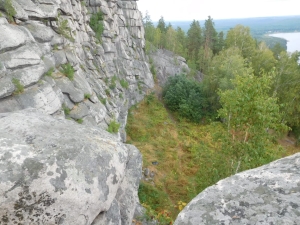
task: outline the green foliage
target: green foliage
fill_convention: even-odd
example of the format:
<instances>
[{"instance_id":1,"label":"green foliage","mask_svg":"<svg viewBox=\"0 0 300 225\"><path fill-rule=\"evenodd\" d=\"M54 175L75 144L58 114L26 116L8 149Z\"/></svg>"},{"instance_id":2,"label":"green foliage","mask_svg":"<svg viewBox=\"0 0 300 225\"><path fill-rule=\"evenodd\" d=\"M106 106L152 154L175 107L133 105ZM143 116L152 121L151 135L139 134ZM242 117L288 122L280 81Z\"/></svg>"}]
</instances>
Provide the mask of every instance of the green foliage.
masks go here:
<instances>
[{"instance_id":1,"label":"green foliage","mask_svg":"<svg viewBox=\"0 0 300 225\"><path fill-rule=\"evenodd\" d=\"M45 74L45 76L51 76L54 71L54 68L53 67L49 69Z\"/></svg>"},{"instance_id":2,"label":"green foliage","mask_svg":"<svg viewBox=\"0 0 300 225\"><path fill-rule=\"evenodd\" d=\"M221 106L219 102L219 97L217 93L218 89L225 90L233 88L232 81L236 74L243 74L247 69L244 58L242 57L239 49L235 47L232 47L227 49L222 50L219 54L215 56L210 63L210 67L209 67L208 72L204 77L203 83L203 87L206 95L208 99L208 102L211 107L213 112L217 112L217 111Z\"/></svg>"},{"instance_id":3,"label":"green foliage","mask_svg":"<svg viewBox=\"0 0 300 225\"><path fill-rule=\"evenodd\" d=\"M87 93L85 93L84 96L85 99L89 99L91 96L91 94Z\"/></svg>"},{"instance_id":4,"label":"green foliage","mask_svg":"<svg viewBox=\"0 0 300 225\"><path fill-rule=\"evenodd\" d=\"M74 69L70 63L68 63L60 66L63 68L59 71L62 71L60 72L67 76L70 80L73 80L74 78L74 73L75 73Z\"/></svg>"},{"instance_id":5,"label":"green foliage","mask_svg":"<svg viewBox=\"0 0 300 225\"><path fill-rule=\"evenodd\" d=\"M14 21L13 18L16 14L16 12L13 6L12 7L12 3L11 0L4 0L4 9L7 14L7 18L9 22L13 22Z\"/></svg>"},{"instance_id":6,"label":"green foliage","mask_svg":"<svg viewBox=\"0 0 300 225\"><path fill-rule=\"evenodd\" d=\"M249 27L245 27L241 25L237 25L232 29L228 31L225 42L227 47L227 48L232 47L236 47L240 49L243 57L246 58L250 58L252 55L256 47L256 43L255 39L251 36Z\"/></svg>"},{"instance_id":7,"label":"green foliage","mask_svg":"<svg viewBox=\"0 0 300 225\"><path fill-rule=\"evenodd\" d=\"M298 64L299 57L299 53L296 52L292 54L282 51L279 55L275 72L274 70L275 80L273 84L273 92L278 98L281 106L281 111L284 119L290 127L298 127L300 124L300 94L299 96L300 88L300 82L299 84L300 76L300 68Z\"/></svg>"},{"instance_id":8,"label":"green foliage","mask_svg":"<svg viewBox=\"0 0 300 225\"><path fill-rule=\"evenodd\" d=\"M117 133L120 127L120 125L116 120L112 120L109 124L107 130L108 132L113 133Z\"/></svg>"},{"instance_id":9,"label":"green foliage","mask_svg":"<svg viewBox=\"0 0 300 225\"><path fill-rule=\"evenodd\" d=\"M106 98L102 98L101 96L98 96L99 101L104 105L106 105Z\"/></svg>"},{"instance_id":10,"label":"green foliage","mask_svg":"<svg viewBox=\"0 0 300 225\"><path fill-rule=\"evenodd\" d=\"M128 89L129 88L129 84L125 79L121 79L120 82L120 84L123 88Z\"/></svg>"},{"instance_id":11,"label":"green foliage","mask_svg":"<svg viewBox=\"0 0 300 225\"><path fill-rule=\"evenodd\" d=\"M81 118L79 119L77 119L76 122L80 124L81 124L83 123L83 119Z\"/></svg>"},{"instance_id":12,"label":"green foliage","mask_svg":"<svg viewBox=\"0 0 300 225\"><path fill-rule=\"evenodd\" d=\"M101 44L101 38L104 30L103 17L103 13L101 12L97 12L96 14L92 14L91 18L90 19L90 27L92 28L95 33L96 38L100 41Z\"/></svg>"},{"instance_id":13,"label":"green foliage","mask_svg":"<svg viewBox=\"0 0 300 225\"><path fill-rule=\"evenodd\" d=\"M57 30L59 34L60 34L69 40L73 42L76 40L72 37L72 35L71 29L68 24L68 20L66 19L64 19L59 16L57 20L58 20L58 30Z\"/></svg>"},{"instance_id":14,"label":"green foliage","mask_svg":"<svg viewBox=\"0 0 300 225\"><path fill-rule=\"evenodd\" d=\"M24 87L21 83L19 79L14 78L13 77L12 82L15 86L15 89L14 94L16 95L20 94L24 92Z\"/></svg>"},{"instance_id":15,"label":"green foliage","mask_svg":"<svg viewBox=\"0 0 300 225\"><path fill-rule=\"evenodd\" d=\"M114 75L111 79L110 83L109 88L112 90L116 88L116 85L117 77L115 76Z\"/></svg>"},{"instance_id":16,"label":"green foliage","mask_svg":"<svg viewBox=\"0 0 300 225\"><path fill-rule=\"evenodd\" d=\"M62 108L63 110L65 115L67 116L70 115L70 109L64 104L63 103Z\"/></svg>"},{"instance_id":17,"label":"green foliage","mask_svg":"<svg viewBox=\"0 0 300 225\"><path fill-rule=\"evenodd\" d=\"M210 112L207 104L207 100L203 92L201 84L198 83L193 80L189 79L184 75L177 75L174 77L170 77L167 83L164 88L163 93L163 98L166 105L170 110L178 112L179 115L188 119L195 122L200 122L203 117L208 116Z\"/></svg>"},{"instance_id":18,"label":"green foliage","mask_svg":"<svg viewBox=\"0 0 300 225\"><path fill-rule=\"evenodd\" d=\"M194 20L190 26L190 28L187 33L187 38L186 43L188 58L190 60L197 61L198 57L198 54L203 41L202 32L202 30L199 22Z\"/></svg>"},{"instance_id":19,"label":"green foliage","mask_svg":"<svg viewBox=\"0 0 300 225\"><path fill-rule=\"evenodd\" d=\"M282 117L280 113L279 106L275 97L270 97L269 94L274 77L267 74L261 74L261 77L257 77L252 74L247 73L242 76L236 76L233 81L234 89L219 91L220 100L222 107L218 112L220 117L224 119L227 128L228 136L227 147L234 150L236 158L240 163L242 159L248 158L254 160L259 164L261 164L261 159L265 160L268 154L267 151L267 147L272 140L272 135L267 131L271 129L274 135L278 132L286 131L287 129L286 125L282 122Z\"/></svg>"}]
</instances>

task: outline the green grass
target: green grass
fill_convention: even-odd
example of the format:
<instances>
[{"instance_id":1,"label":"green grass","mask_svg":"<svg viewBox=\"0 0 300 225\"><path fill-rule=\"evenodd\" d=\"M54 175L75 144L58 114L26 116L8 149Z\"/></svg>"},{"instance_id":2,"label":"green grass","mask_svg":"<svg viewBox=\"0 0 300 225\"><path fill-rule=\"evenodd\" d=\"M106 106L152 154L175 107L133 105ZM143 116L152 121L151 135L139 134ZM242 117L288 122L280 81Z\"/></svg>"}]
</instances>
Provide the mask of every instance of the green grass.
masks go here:
<instances>
[{"instance_id":1,"label":"green grass","mask_svg":"<svg viewBox=\"0 0 300 225\"><path fill-rule=\"evenodd\" d=\"M123 88L128 89L129 85L129 84L125 79L121 79L120 82L120 84Z\"/></svg>"},{"instance_id":2,"label":"green grass","mask_svg":"<svg viewBox=\"0 0 300 225\"><path fill-rule=\"evenodd\" d=\"M72 42L76 41L75 40L72 36L71 28L70 28L68 24L68 20L67 19L63 19L59 17L57 18L58 24L58 33L60 34Z\"/></svg>"},{"instance_id":3,"label":"green grass","mask_svg":"<svg viewBox=\"0 0 300 225\"><path fill-rule=\"evenodd\" d=\"M62 71L60 72L67 76L70 80L73 80L74 78L74 73L75 73L74 69L70 63L66 63L68 64L61 65L61 68L63 68L59 71Z\"/></svg>"},{"instance_id":4,"label":"green grass","mask_svg":"<svg viewBox=\"0 0 300 225\"><path fill-rule=\"evenodd\" d=\"M163 212L172 218L175 219L183 205L189 202L198 194L206 188L214 184L219 180L234 174L237 163L234 152L229 150L223 151L222 147L224 144L219 137L227 131L220 122L213 123L204 125L190 122L177 116L176 114L168 112L162 104L153 93L145 98L138 106L133 107L129 110L127 128L127 142L135 145L142 153L144 166L155 172L154 186L144 182L141 186L139 190L140 201L152 209L159 215ZM268 153L271 157L266 159L263 163L267 163L274 159L282 158L286 153L279 145L270 143L270 146L266 146ZM242 163L241 170L249 169L258 166L256 162L251 161ZM158 165L151 164L157 161Z\"/></svg>"},{"instance_id":5,"label":"green grass","mask_svg":"<svg viewBox=\"0 0 300 225\"><path fill-rule=\"evenodd\" d=\"M79 119L77 119L76 122L80 124L81 124L83 123L83 119L81 118Z\"/></svg>"},{"instance_id":6,"label":"green grass","mask_svg":"<svg viewBox=\"0 0 300 225\"><path fill-rule=\"evenodd\" d=\"M91 96L91 94L85 93L84 95L84 99L89 99Z\"/></svg>"},{"instance_id":7,"label":"green grass","mask_svg":"<svg viewBox=\"0 0 300 225\"><path fill-rule=\"evenodd\" d=\"M116 120L112 120L109 124L107 130L108 132L113 133L117 133L120 127L120 125Z\"/></svg>"},{"instance_id":8,"label":"green grass","mask_svg":"<svg viewBox=\"0 0 300 225\"><path fill-rule=\"evenodd\" d=\"M12 82L15 86L15 90L13 94L17 95L23 93L24 91L24 87L21 83L19 79L14 78L13 77Z\"/></svg>"},{"instance_id":9,"label":"green grass","mask_svg":"<svg viewBox=\"0 0 300 225\"><path fill-rule=\"evenodd\" d=\"M13 18L16 14L16 12L13 6L12 7L12 3L11 0L4 0L4 9L7 14L7 17L9 18L7 18L9 22L13 22L14 20Z\"/></svg>"},{"instance_id":10,"label":"green grass","mask_svg":"<svg viewBox=\"0 0 300 225\"><path fill-rule=\"evenodd\" d=\"M103 17L103 13L101 12L97 12L99 13L93 14L92 15L90 19L90 26L93 30L95 32L95 36L97 40L101 43L101 38L104 30Z\"/></svg>"}]
</instances>

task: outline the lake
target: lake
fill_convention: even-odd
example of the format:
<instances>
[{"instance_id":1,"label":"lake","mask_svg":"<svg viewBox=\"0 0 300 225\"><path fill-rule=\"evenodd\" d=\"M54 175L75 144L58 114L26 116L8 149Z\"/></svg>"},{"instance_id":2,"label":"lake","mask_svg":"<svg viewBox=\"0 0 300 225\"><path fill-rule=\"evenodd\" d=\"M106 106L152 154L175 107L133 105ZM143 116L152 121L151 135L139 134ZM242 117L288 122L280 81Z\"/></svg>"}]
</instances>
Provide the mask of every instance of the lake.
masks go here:
<instances>
[{"instance_id":1,"label":"lake","mask_svg":"<svg viewBox=\"0 0 300 225\"><path fill-rule=\"evenodd\" d=\"M300 33L277 33L275 34L269 34L269 36L277 37L285 39L288 41L287 44L287 51L289 52L300 51Z\"/></svg>"}]
</instances>

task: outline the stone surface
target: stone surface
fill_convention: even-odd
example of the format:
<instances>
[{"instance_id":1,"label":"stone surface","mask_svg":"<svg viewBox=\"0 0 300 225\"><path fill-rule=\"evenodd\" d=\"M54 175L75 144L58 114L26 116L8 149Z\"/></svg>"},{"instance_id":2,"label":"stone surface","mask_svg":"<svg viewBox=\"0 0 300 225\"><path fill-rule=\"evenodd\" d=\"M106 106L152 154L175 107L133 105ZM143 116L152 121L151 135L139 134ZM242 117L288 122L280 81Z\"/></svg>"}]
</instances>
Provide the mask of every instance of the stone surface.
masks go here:
<instances>
[{"instance_id":1,"label":"stone surface","mask_svg":"<svg viewBox=\"0 0 300 225\"><path fill-rule=\"evenodd\" d=\"M294 225L299 224L300 212L300 153L278 160L267 165L240 173L220 181L217 184L206 189L202 192L189 203L178 216L174 224L176 225L193 224L202 224L217 225L221 224L228 225L238 225L242 224L257 225L273 224L280 225Z\"/></svg>"},{"instance_id":2,"label":"stone surface","mask_svg":"<svg viewBox=\"0 0 300 225\"><path fill-rule=\"evenodd\" d=\"M175 76L177 74L187 74L191 71L186 63L186 60L182 57L177 55L170 51L163 49L159 49L155 51L153 51L150 55L150 56L153 61L153 65L155 66L158 83L162 86L166 83L167 79L171 76ZM195 77L198 81L202 81L202 74L198 71L197 70Z\"/></svg>"},{"instance_id":3,"label":"stone surface","mask_svg":"<svg viewBox=\"0 0 300 225\"><path fill-rule=\"evenodd\" d=\"M115 137L99 128L79 125L72 121L61 119L56 119L34 109L27 109L22 111L0 114L0 212L1 224L12 224L16 221L22 224L41 224L45 225L56 224L76 225L99 224L130 224L137 200L137 190L141 174L142 161L140 153L135 147L118 142ZM97 223L99 217L104 217L103 223Z\"/></svg>"}]
</instances>

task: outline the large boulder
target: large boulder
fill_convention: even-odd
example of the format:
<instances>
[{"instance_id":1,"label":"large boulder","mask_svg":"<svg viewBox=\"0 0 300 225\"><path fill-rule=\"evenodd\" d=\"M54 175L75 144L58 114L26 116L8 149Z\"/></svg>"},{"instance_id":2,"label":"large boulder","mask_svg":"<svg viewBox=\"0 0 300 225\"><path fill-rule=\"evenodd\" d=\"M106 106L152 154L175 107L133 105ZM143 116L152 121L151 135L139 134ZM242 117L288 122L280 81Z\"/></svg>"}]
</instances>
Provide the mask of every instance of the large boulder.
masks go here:
<instances>
[{"instance_id":1,"label":"large boulder","mask_svg":"<svg viewBox=\"0 0 300 225\"><path fill-rule=\"evenodd\" d=\"M142 160L140 152L133 146L118 142L116 137L99 128L80 125L73 121L62 119L56 119L34 109L26 109L26 110L0 114L0 224L39 224L48 225L57 224L76 225L131 224L136 204L138 202L137 191L141 175Z\"/></svg>"},{"instance_id":2,"label":"large boulder","mask_svg":"<svg viewBox=\"0 0 300 225\"><path fill-rule=\"evenodd\" d=\"M174 225L182 225L186 224L193 225L203 224L212 225L218 224L227 225L238 225L242 224L257 225L264 225L268 224L279 225L294 225L299 224L300 212L300 153L279 160L255 169L240 173L220 181L215 185L208 188L201 193L190 202L177 217Z\"/></svg>"}]
</instances>

